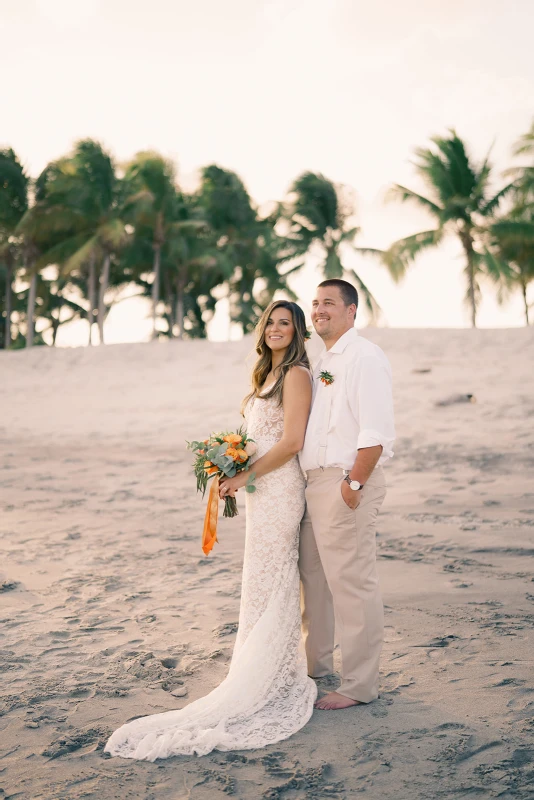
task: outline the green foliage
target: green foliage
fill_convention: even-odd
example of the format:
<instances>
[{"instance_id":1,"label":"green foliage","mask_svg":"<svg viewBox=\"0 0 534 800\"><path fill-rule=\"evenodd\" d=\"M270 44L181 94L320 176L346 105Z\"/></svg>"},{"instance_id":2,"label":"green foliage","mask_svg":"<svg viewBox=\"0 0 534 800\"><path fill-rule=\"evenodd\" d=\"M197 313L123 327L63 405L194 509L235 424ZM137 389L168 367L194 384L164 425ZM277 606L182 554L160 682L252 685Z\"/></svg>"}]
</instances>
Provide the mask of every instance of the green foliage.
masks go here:
<instances>
[{"instance_id":1,"label":"green foliage","mask_svg":"<svg viewBox=\"0 0 534 800\"><path fill-rule=\"evenodd\" d=\"M256 216L247 191L240 178L233 172L223 169L216 165L209 165L202 170L201 183L199 194L200 203L206 213L207 220L215 233L221 236L227 236L233 240L240 240L242 236L255 221Z\"/></svg>"},{"instance_id":2,"label":"green foliage","mask_svg":"<svg viewBox=\"0 0 534 800\"><path fill-rule=\"evenodd\" d=\"M379 259L397 282L421 253L439 246L447 236L457 236L465 254L466 297L474 325L483 277L493 280L501 300L517 288L522 292L528 321L527 289L532 282L532 243L534 191L534 123L514 148L520 165L509 171L514 179L494 192L492 168L488 158L476 164L456 131L432 139L429 146L415 151L415 168L424 185L423 194L396 184L389 195L399 201L415 204L434 220L434 226L393 243L386 252L355 246L360 230L355 224L355 201L347 189L317 172L305 171L293 182L288 198L267 214L260 214L238 174L214 164L203 168L198 191L187 194L178 186L175 164L154 151L139 152L122 170L102 145L91 139L78 140L69 154L48 164L35 181L31 181L12 148L0 149L0 347L23 343L31 318L38 323L35 341L55 341L59 327L78 317L99 322L101 329L112 304L124 298L123 289L136 285L139 295L151 299L155 331L160 336L186 338L205 337L219 297L227 296L231 321L248 334L277 292L297 300L287 283L291 275L303 267L309 255L318 256L324 277L344 277L356 285L372 319L381 311L367 283L346 262L349 251ZM28 309L28 286L37 275L35 310ZM43 277L44 268L55 266L56 278ZM221 465L231 468L220 453Z\"/></svg>"},{"instance_id":3,"label":"green foliage","mask_svg":"<svg viewBox=\"0 0 534 800\"><path fill-rule=\"evenodd\" d=\"M508 172L515 180L517 203L522 206L534 204L534 163L530 163L524 163L520 166L512 168ZM534 119L528 132L520 137L514 148L514 155L521 157L534 157Z\"/></svg>"},{"instance_id":4,"label":"green foliage","mask_svg":"<svg viewBox=\"0 0 534 800\"><path fill-rule=\"evenodd\" d=\"M0 150L0 246L6 243L8 237L12 234L28 208L28 199L29 179L25 172L21 163L13 150L9 148Z\"/></svg>"},{"instance_id":5,"label":"green foliage","mask_svg":"<svg viewBox=\"0 0 534 800\"><path fill-rule=\"evenodd\" d=\"M431 139L432 147L417 149L414 165L429 193L425 196L400 185L394 185L389 194L389 198L403 202L411 202L433 217L436 225L435 229L424 231L394 242L381 257L395 280L401 280L410 265L422 252L439 245L448 234L459 237L466 259L466 301L470 307L472 326L476 326L476 314L480 293L479 276L490 275L497 264L485 256L484 239L493 217L502 202L514 189L514 183L507 184L496 193L491 190L492 170L488 157L478 166L468 154L465 144L452 129L447 137L437 136Z\"/></svg>"},{"instance_id":6,"label":"green foliage","mask_svg":"<svg viewBox=\"0 0 534 800\"><path fill-rule=\"evenodd\" d=\"M485 257L492 276L499 289L498 296L499 302L503 302L511 292L519 290L523 297L525 321L529 325L529 314L531 306L527 299L527 288L534 280L534 204L524 203L525 195L519 190L516 204L503 216L491 225L490 238Z\"/></svg>"},{"instance_id":7,"label":"green foliage","mask_svg":"<svg viewBox=\"0 0 534 800\"><path fill-rule=\"evenodd\" d=\"M236 174L211 164L202 171L202 183L197 196L201 208L213 234L213 248L214 266L220 273L227 286L231 321L238 324L246 334L253 331L259 318L277 291L284 291L287 295L293 296L287 285L286 275L280 270L287 259L288 241L275 231L278 218L276 214L266 217L259 216L242 182Z\"/></svg>"},{"instance_id":8,"label":"green foliage","mask_svg":"<svg viewBox=\"0 0 534 800\"><path fill-rule=\"evenodd\" d=\"M321 269L325 278L345 278L355 282L362 294L371 319L376 319L380 313L380 307L367 286L355 271L345 268L342 257L344 249L350 248L359 254L375 256L381 252L368 248L357 248L354 243L360 229L351 223L355 215L354 201L345 187L337 185L321 174L306 172L297 178L290 188L290 198L284 207L283 214L290 227L288 238L290 255L295 259L302 258L316 247L322 254ZM301 268L306 261L301 260L296 267Z\"/></svg>"},{"instance_id":9,"label":"green foliage","mask_svg":"<svg viewBox=\"0 0 534 800\"><path fill-rule=\"evenodd\" d=\"M17 235L17 229L28 208L29 179L18 157L11 148L0 150L0 347L4 348L12 345L11 336L13 285L14 279L24 257L24 242L21 236Z\"/></svg>"}]
</instances>

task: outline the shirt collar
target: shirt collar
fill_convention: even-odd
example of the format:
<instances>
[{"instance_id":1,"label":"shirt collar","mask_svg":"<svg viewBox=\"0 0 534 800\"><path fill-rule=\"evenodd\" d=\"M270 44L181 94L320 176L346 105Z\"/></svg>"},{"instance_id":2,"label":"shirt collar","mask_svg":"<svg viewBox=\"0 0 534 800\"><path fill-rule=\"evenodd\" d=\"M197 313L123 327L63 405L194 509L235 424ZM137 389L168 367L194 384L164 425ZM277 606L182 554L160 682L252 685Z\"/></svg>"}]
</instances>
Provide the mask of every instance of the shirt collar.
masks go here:
<instances>
[{"instance_id":1,"label":"shirt collar","mask_svg":"<svg viewBox=\"0 0 534 800\"><path fill-rule=\"evenodd\" d=\"M343 353L347 346L356 340L358 336L358 332L356 328L352 328L345 332L336 342L326 353L332 353L339 354Z\"/></svg>"}]
</instances>

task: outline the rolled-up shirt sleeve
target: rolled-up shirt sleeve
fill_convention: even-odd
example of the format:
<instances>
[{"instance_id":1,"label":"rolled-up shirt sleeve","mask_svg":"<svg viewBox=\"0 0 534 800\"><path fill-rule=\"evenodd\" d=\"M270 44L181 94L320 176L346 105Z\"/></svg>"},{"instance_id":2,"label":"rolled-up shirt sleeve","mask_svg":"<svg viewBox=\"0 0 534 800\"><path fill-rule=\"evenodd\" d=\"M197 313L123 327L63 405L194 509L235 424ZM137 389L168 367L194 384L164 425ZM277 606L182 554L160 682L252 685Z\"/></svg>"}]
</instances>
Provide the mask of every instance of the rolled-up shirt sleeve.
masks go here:
<instances>
[{"instance_id":1,"label":"rolled-up shirt sleeve","mask_svg":"<svg viewBox=\"0 0 534 800\"><path fill-rule=\"evenodd\" d=\"M373 355L366 355L358 359L348 378L349 403L352 411L358 422L360 431L358 436L357 449L381 445L383 449L381 460L392 457L395 437L391 369L387 360Z\"/></svg>"}]
</instances>

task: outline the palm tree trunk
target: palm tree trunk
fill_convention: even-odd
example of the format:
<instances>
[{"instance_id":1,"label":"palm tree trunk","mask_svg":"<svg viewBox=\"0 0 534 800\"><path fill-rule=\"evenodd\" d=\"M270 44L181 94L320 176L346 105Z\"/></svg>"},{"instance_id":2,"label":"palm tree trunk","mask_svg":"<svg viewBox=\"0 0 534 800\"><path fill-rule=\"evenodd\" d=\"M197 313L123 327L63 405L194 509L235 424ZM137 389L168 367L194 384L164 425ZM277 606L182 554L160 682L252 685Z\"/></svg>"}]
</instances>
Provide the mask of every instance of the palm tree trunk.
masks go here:
<instances>
[{"instance_id":1,"label":"palm tree trunk","mask_svg":"<svg viewBox=\"0 0 534 800\"><path fill-rule=\"evenodd\" d=\"M164 279L165 293L165 308L168 325L169 338L173 338L175 333L174 329L175 323L175 313L171 281L168 271L165 271L163 278Z\"/></svg>"},{"instance_id":2,"label":"palm tree trunk","mask_svg":"<svg viewBox=\"0 0 534 800\"><path fill-rule=\"evenodd\" d=\"M471 326L476 329L476 314L477 310L476 305L475 268L475 264L473 240L469 231L463 231L460 235L467 261L468 291L468 300L471 312Z\"/></svg>"},{"instance_id":3,"label":"palm tree trunk","mask_svg":"<svg viewBox=\"0 0 534 800\"><path fill-rule=\"evenodd\" d=\"M59 328L59 319L53 319L52 326L52 346L55 346L56 344L57 333Z\"/></svg>"},{"instance_id":4,"label":"palm tree trunk","mask_svg":"<svg viewBox=\"0 0 534 800\"><path fill-rule=\"evenodd\" d=\"M184 324L184 283L183 279L178 278L177 285L176 314L176 321L178 329L178 339L183 340Z\"/></svg>"},{"instance_id":5,"label":"palm tree trunk","mask_svg":"<svg viewBox=\"0 0 534 800\"><path fill-rule=\"evenodd\" d=\"M11 325L12 303L12 267L8 263L7 268L5 294L5 311L6 315L5 324L4 349L9 349L11 342Z\"/></svg>"},{"instance_id":6,"label":"palm tree trunk","mask_svg":"<svg viewBox=\"0 0 534 800\"><path fill-rule=\"evenodd\" d=\"M92 331L94 319L94 312L96 305L96 283L95 260L94 253L91 257L89 265L88 286L88 294L89 308L88 312L89 334L88 345L92 346Z\"/></svg>"},{"instance_id":7,"label":"palm tree trunk","mask_svg":"<svg viewBox=\"0 0 534 800\"><path fill-rule=\"evenodd\" d=\"M37 288L37 273L32 275L28 297L27 316L27 323L26 346L28 348L33 346L34 336L34 321L35 307Z\"/></svg>"},{"instance_id":8,"label":"palm tree trunk","mask_svg":"<svg viewBox=\"0 0 534 800\"><path fill-rule=\"evenodd\" d=\"M100 339L100 344L104 344L104 332L105 310L104 300L106 291L107 291L109 281L110 263L110 255L106 254L103 265L100 280L98 306L98 323Z\"/></svg>"},{"instance_id":9,"label":"palm tree trunk","mask_svg":"<svg viewBox=\"0 0 534 800\"><path fill-rule=\"evenodd\" d=\"M476 328L476 314L477 310L476 308L475 287L474 264L471 256L468 261L469 289L469 301L471 308L471 322L472 328Z\"/></svg>"},{"instance_id":10,"label":"palm tree trunk","mask_svg":"<svg viewBox=\"0 0 534 800\"><path fill-rule=\"evenodd\" d=\"M154 263L153 267L154 275L154 280L152 286L152 306L153 326L152 337L153 339L157 338L156 320L157 316L157 307L159 300L160 269L161 259L161 244L154 244Z\"/></svg>"},{"instance_id":11,"label":"palm tree trunk","mask_svg":"<svg viewBox=\"0 0 534 800\"><path fill-rule=\"evenodd\" d=\"M529 307L527 299L527 284L525 280L521 279L521 286L523 298L525 315L526 325L529 326Z\"/></svg>"},{"instance_id":12,"label":"palm tree trunk","mask_svg":"<svg viewBox=\"0 0 534 800\"><path fill-rule=\"evenodd\" d=\"M52 321L52 346L55 346L56 344L57 333L60 325L60 319L62 307L61 299L62 301L62 294L58 288L56 296L59 298L60 302L56 311L58 316L54 316L53 312L51 313Z\"/></svg>"}]
</instances>

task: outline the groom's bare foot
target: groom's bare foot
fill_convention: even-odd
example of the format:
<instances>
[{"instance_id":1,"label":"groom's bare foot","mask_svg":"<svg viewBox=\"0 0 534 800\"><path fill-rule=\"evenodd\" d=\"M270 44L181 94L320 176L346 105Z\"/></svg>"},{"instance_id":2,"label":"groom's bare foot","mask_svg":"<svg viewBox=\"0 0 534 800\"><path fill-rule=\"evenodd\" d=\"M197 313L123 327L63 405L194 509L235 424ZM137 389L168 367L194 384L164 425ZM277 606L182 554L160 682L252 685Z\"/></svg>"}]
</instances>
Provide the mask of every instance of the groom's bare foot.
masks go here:
<instances>
[{"instance_id":1,"label":"groom's bare foot","mask_svg":"<svg viewBox=\"0 0 534 800\"><path fill-rule=\"evenodd\" d=\"M314 705L315 708L323 710L331 710L342 709L361 704L363 704L339 693L334 691L335 692L330 692L318 700Z\"/></svg>"}]
</instances>

